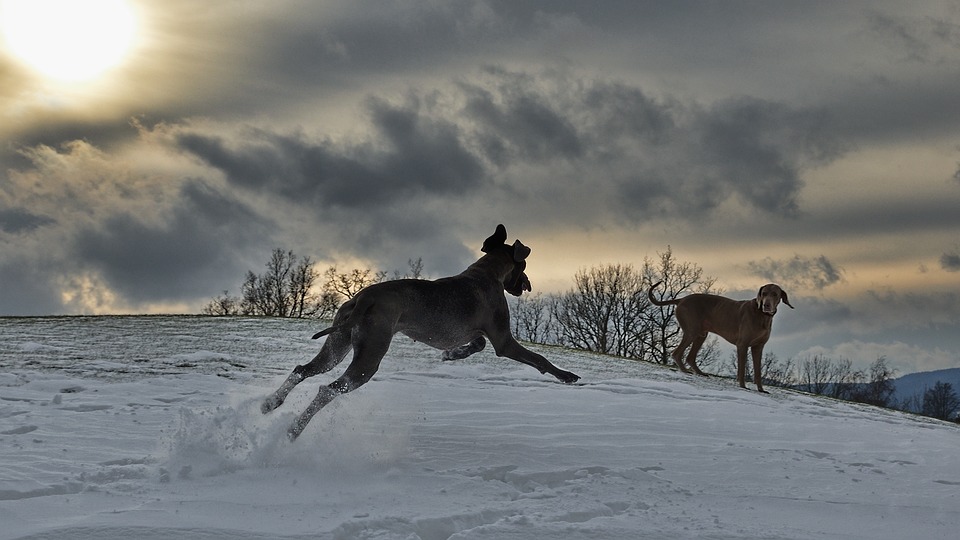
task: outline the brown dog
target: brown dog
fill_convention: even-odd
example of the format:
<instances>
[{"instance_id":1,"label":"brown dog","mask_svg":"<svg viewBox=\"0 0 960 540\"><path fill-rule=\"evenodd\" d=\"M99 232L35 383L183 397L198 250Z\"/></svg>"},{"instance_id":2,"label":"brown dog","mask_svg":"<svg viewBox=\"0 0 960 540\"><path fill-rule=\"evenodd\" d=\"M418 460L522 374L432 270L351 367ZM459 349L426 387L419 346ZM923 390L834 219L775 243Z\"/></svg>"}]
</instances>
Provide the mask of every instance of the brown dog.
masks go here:
<instances>
[{"instance_id":1,"label":"brown dog","mask_svg":"<svg viewBox=\"0 0 960 540\"><path fill-rule=\"evenodd\" d=\"M759 392L764 392L761 381L761 367L763 347L770 337L773 318L781 301L792 309L786 292L775 284L767 284L760 288L755 300L738 301L711 294L691 294L681 299L659 300L654 297L653 291L662 281L652 286L648 294L650 301L656 306L676 305L675 315L683 333L681 341L671 355L682 372L689 372L683 362L683 354L687 347L692 347L685 361L696 374L705 375L696 364L695 359L709 332L713 332L737 347L737 382L745 389L745 376L747 348L752 352L754 381Z\"/></svg>"}]
</instances>

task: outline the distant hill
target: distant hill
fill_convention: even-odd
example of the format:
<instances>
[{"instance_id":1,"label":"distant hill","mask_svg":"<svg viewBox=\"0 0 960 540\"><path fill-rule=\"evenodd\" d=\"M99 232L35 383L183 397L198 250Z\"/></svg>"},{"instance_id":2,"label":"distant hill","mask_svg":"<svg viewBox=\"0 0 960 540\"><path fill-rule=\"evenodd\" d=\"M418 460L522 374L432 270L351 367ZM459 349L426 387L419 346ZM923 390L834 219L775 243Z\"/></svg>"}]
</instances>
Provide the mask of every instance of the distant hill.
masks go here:
<instances>
[{"instance_id":1,"label":"distant hill","mask_svg":"<svg viewBox=\"0 0 960 540\"><path fill-rule=\"evenodd\" d=\"M922 397L922 394L928 389L933 387L938 381L951 384L955 392L960 396L960 368L951 368L947 369L925 372L912 373L896 379L894 381L896 388L896 392L894 396L898 403L902 402L918 394Z\"/></svg>"}]
</instances>

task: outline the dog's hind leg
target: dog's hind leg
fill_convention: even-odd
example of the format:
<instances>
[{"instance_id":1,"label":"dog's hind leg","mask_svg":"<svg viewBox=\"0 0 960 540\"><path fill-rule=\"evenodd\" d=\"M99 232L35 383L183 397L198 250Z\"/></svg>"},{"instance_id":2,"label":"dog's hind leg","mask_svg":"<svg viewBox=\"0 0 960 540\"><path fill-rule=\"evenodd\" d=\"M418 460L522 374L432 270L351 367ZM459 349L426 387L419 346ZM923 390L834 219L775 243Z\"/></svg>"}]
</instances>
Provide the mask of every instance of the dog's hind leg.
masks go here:
<instances>
[{"instance_id":1,"label":"dog's hind leg","mask_svg":"<svg viewBox=\"0 0 960 540\"><path fill-rule=\"evenodd\" d=\"M684 357L684 353L691 342L688 338L688 333L685 332L680 343L671 354L671 356L674 360L676 365L681 372L689 373L689 371L685 365Z\"/></svg>"},{"instance_id":2,"label":"dog's hind leg","mask_svg":"<svg viewBox=\"0 0 960 540\"><path fill-rule=\"evenodd\" d=\"M707 335L705 332L695 337L686 358L686 362L689 367L695 373L702 376L709 376L699 368L696 362L696 358L706 339Z\"/></svg>"},{"instance_id":3,"label":"dog's hind leg","mask_svg":"<svg viewBox=\"0 0 960 540\"><path fill-rule=\"evenodd\" d=\"M291 441L297 439L314 415L339 395L352 391L369 381L379 368L380 361L387 351L392 339L392 334L390 330L386 329L375 330L371 328L365 328L358 332L362 338L353 340L354 355L351 363L340 378L326 386L321 387L317 395L314 399L295 421L288 430L288 436Z\"/></svg>"},{"instance_id":4,"label":"dog's hind leg","mask_svg":"<svg viewBox=\"0 0 960 540\"><path fill-rule=\"evenodd\" d=\"M481 335L466 344L442 352L442 360L446 361L463 359L482 350L485 346L486 342L485 338Z\"/></svg>"},{"instance_id":5,"label":"dog's hind leg","mask_svg":"<svg viewBox=\"0 0 960 540\"><path fill-rule=\"evenodd\" d=\"M302 381L317 374L326 372L332 369L341 362L350 348L350 332L339 330L328 336L319 353L314 357L312 361L304 365L298 365L282 384L272 395L265 399L261 405L261 413L266 414L280 406L284 401L289 393Z\"/></svg>"}]
</instances>

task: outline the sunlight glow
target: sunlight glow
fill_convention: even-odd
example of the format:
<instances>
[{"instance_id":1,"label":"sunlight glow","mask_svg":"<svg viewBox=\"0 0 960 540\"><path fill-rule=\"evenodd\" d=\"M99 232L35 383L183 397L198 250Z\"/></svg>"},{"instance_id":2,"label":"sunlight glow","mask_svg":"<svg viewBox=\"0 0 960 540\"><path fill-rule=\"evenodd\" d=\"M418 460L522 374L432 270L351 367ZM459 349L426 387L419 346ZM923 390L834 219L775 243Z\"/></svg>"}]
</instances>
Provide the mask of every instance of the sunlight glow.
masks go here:
<instances>
[{"instance_id":1,"label":"sunlight glow","mask_svg":"<svg viewBox=\"0 0 960 540\"><path fill-rule=\"evenodd\" d=\"M137 20L131 4L124 0L0 0L0 30L10 52L30 68L49 78L64 81L83 81L92 79L123 62L133 44L137 30Z\"/></svg>"}]
</instances>

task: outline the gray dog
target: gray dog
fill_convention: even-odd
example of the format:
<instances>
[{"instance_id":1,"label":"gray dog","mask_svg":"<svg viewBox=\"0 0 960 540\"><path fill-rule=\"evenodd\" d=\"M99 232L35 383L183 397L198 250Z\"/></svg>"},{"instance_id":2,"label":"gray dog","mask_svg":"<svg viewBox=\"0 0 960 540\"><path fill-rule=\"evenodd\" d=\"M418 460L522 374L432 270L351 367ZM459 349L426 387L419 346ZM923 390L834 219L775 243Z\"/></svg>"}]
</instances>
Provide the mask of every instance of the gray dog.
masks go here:
<instances>
[{"instance_id":1,"label":"gray dog","mask_svg":"<svg viewBox=\"0 0 960 540\"><path fill-rule=\"evenodd\" d=\"M433 281L408 279L384 282L367 287L341 306L334 318L333 326L314 335L314 339L329 335L317 356L309 364L297 366L276 392L262 402L261 411L265 414L279 407L293 388L306 378L334 369L353 348L352 361L341 377L320 389L317 395L288 430L289 439L295 440L315 414L338 395L349 392L366 383L374 375L396 332L444 351L444 360L464 358L484 348L486 335L498 356L505 356L531 366L566 383L576 382L580 377L555 366L542 356L523 347L511 334L508 306L503 291L518 296L532 287L524 271L530 250L518 240L512 245L506 245L507 233L504 225L498 225L494 234L485 240L481 250L485 255L458 275Z\"/></svg>"},{"instance_id":2,"label":"gray dog","mask_svg":"<svg viewBox=\"0 0 960 540\"><path fill-rule=\"evenodd\" d=\"M683 333L681 341L671 355L682 372L689 372L684 364L683 354L686 348L691 347L686 362L696 374L705 375L696 364L695 359L709 332L715 333L737 347L737 380L740 387L745 387L745 373L748 348L752 355L754 381L759 392L764 392L761 379L762 351L771 334L773 318L781 301L792 309L787 293L776 284L767 284L760 288L755 299L739 301L712 294L691 294L680 299L662 301L654 297L653 291L661 282L652 285L648 293L649 300L657 306L676 305L675 315Z\"/></svg>"}]
</instances>

